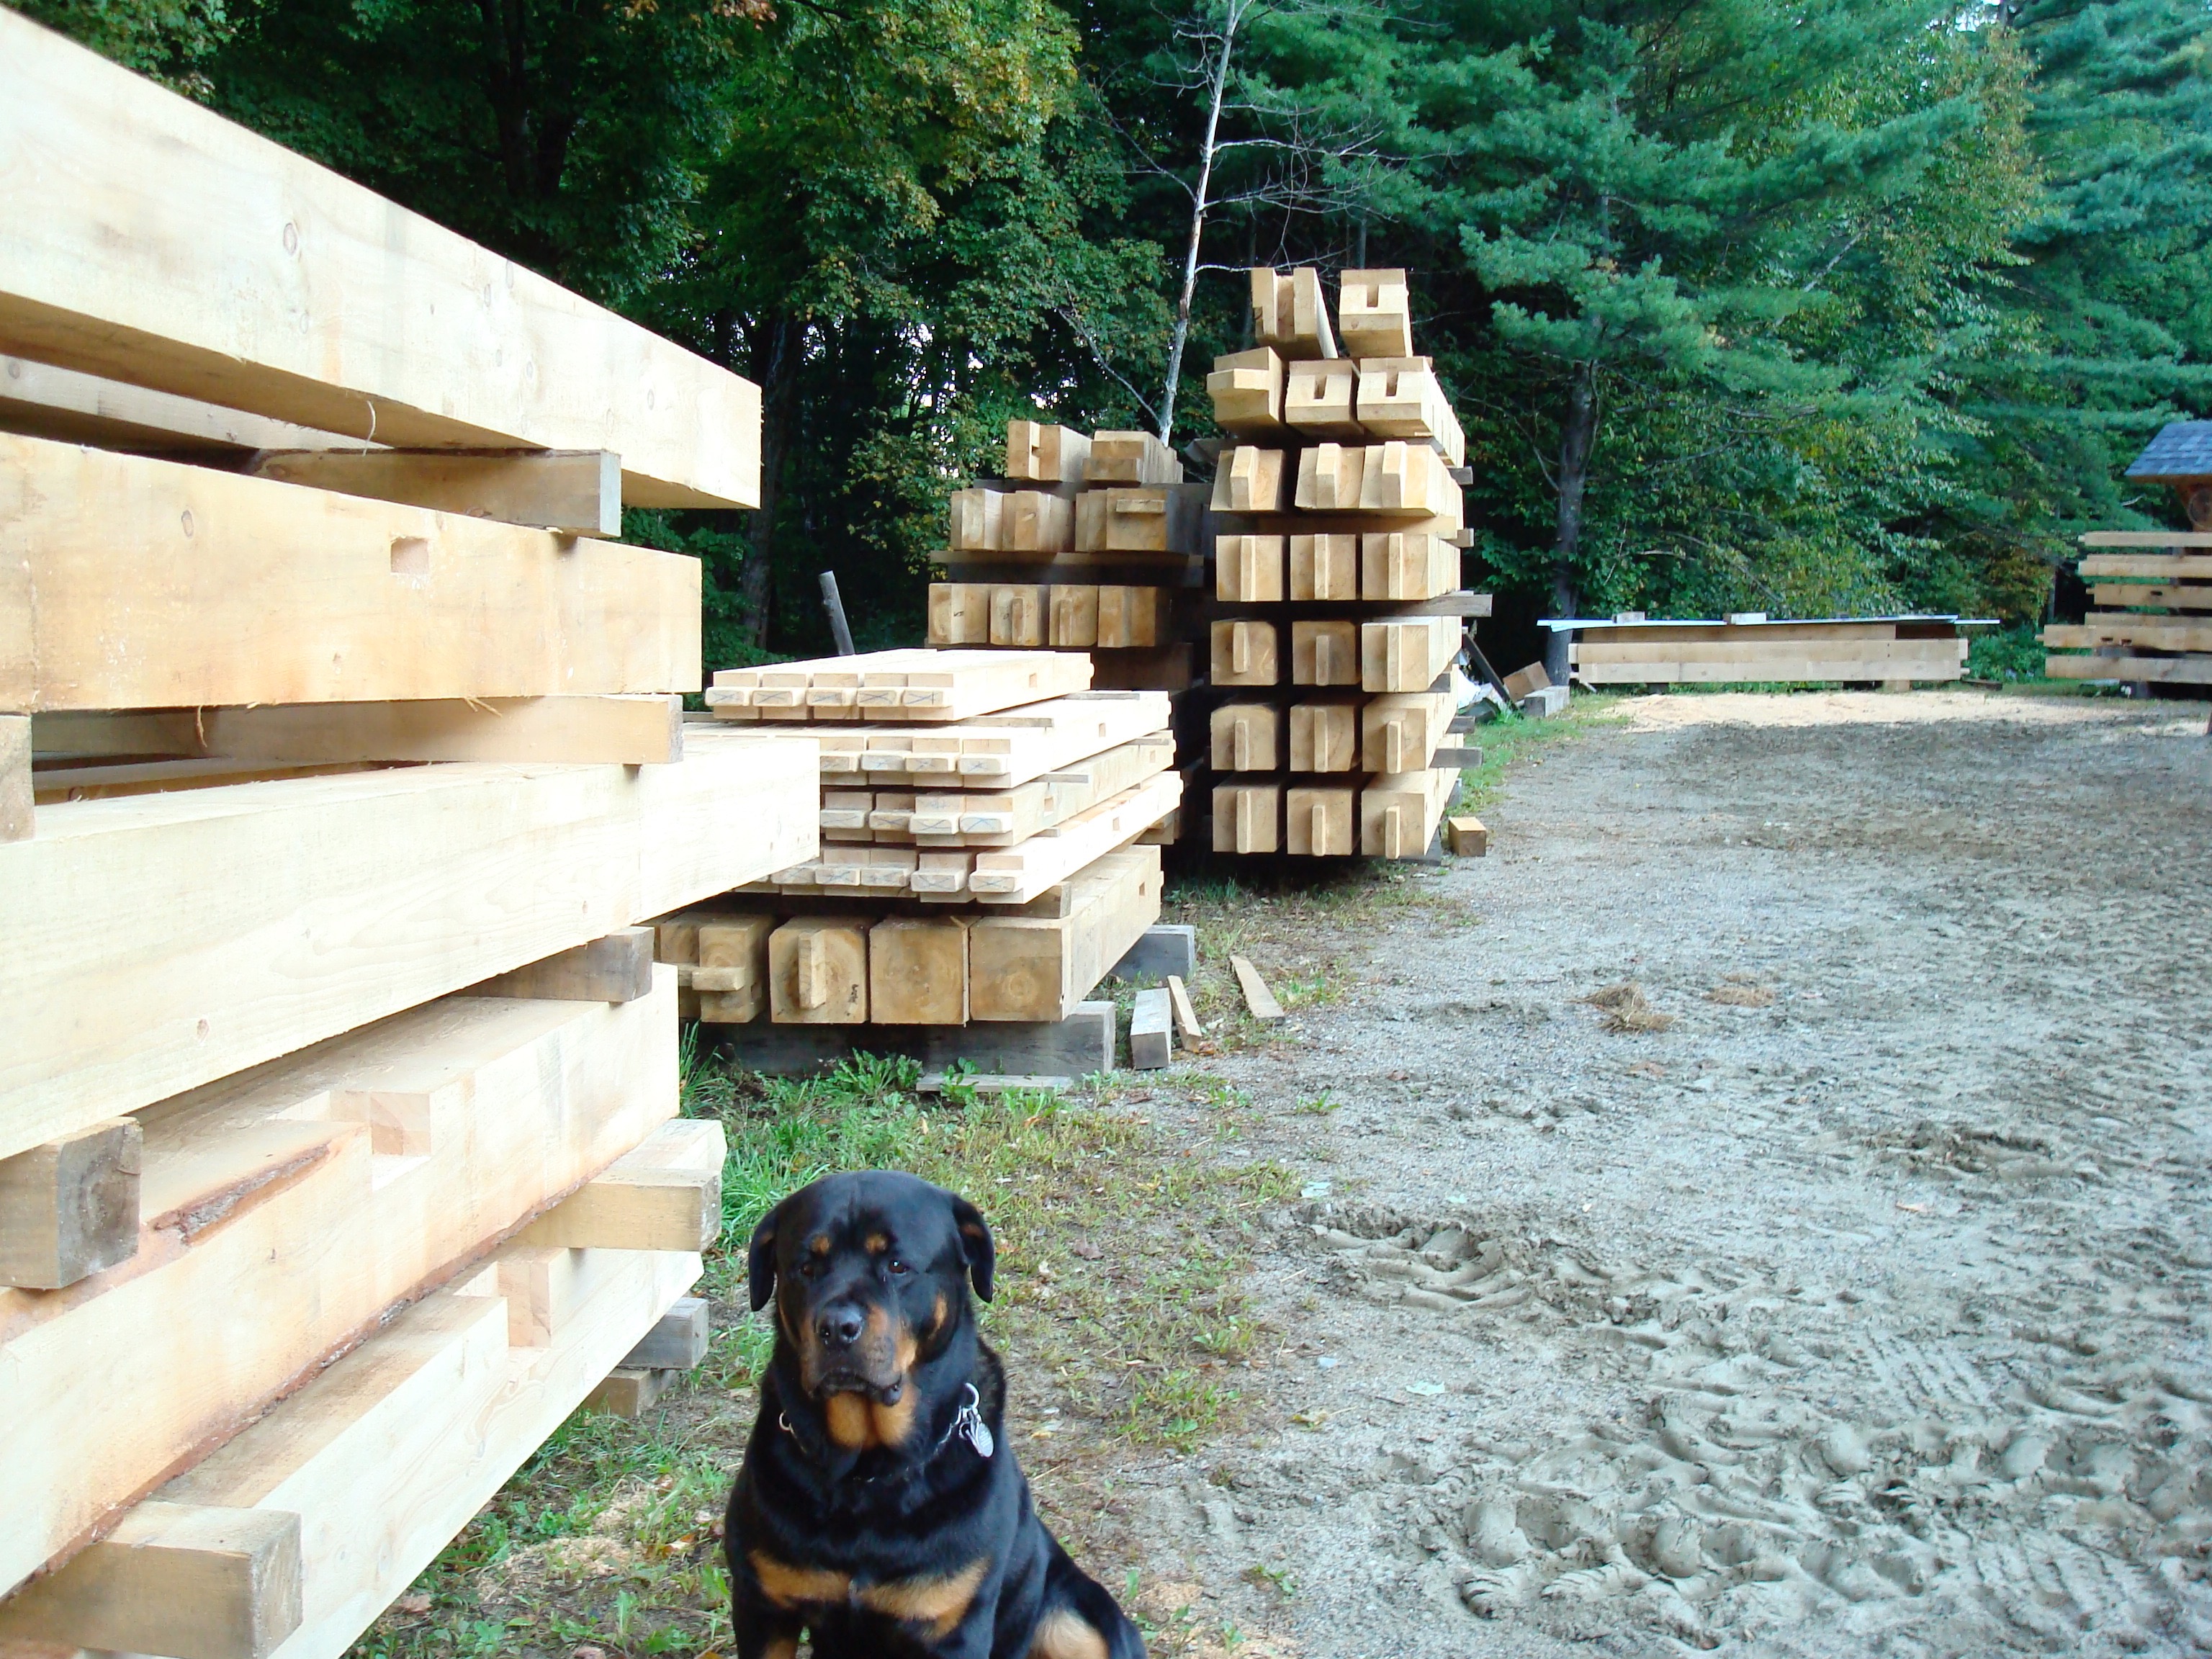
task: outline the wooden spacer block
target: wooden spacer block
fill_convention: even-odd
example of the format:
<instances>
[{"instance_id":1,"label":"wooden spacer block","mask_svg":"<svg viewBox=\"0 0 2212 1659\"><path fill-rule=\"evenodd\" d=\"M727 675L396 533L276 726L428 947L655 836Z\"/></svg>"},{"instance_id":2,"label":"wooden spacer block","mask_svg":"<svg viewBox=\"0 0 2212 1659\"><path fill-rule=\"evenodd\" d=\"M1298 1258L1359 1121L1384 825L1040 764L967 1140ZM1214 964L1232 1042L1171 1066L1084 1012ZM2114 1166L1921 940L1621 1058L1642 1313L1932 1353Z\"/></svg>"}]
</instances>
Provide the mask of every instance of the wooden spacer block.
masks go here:
<instances>
[{"instance_id":1,"label":"wooden spacer block","mask_svg":"<svg viewBox=\"0 0 2212 1659\"><path fill-rule=\"evenodd\" d=\"M1134 1069L1162 1069L1170 1063L1173 1048L1173 1018L1171 1000L1166 988L1140 990L1135 996L1129 1036L1130 1066Z\"/></svg>"},{"instance_id":2,"label":"wooden spacer block","mask_svg":"<svg viewBox=\"0 0 2212 1659\"><path fill-rule=\"evenodd\" d=\"M1281 714L1273 705L1256 703L1228 703L1217 706L1209 717L1210 761L1214 770L1222 772L1273 772L1280 765Z\"/></svg>"},{"instance_id":3,"label":"wooden spacer block","mask_svg":"<svg viewBox=\"0 0 2212 1659\"><path fill-rule=\"evenodd\" d=\"M1455 855L1477 857L1486 855L1487 830L1478 817L1468 816L1450 817L1445 821L1449 848Z\"/></svg>"},{"instance_id":4,"label":"wooden spacer block","mask_svg":"<svg viewBox=\"0 0 2212 1659\"><path fill-rule=\"evenodd\" d=\"M626 928L481 983L465 994L539 1000L625 1003L651 994L655 941L655 929L648 926Z\"/></svg>"},{"instance_id":5,"label":"wooden spacer block","mask_svg":"<svg viewBox=\"0 0 2212 1659\"><path fill-rule=\"evenodd\" d=\"M40 1290L58 1289L135 1255L137 1248L142 1150L141 1127L136 1119L124 1118L100 1123L0 1161L0 1285Z\"/></svg>"},{"instance_id":6,"label":"wooden spacer block","mask_svg":"<svg viewBox=\"0 0 2212 1659\"><path fill-rule=\"evenodd\" d=\"M1216 423L1234 435L1262 434L1280 430L1285 374L1283 359L1271 348L1262 346L1254 349L1218 356L1206 382Z\"/></svg>"},{"instance_id":7,"label":"wooden spacer block","mask_svg":"<svg viewBox=\"0 0 2212 1659\"><path fill-rule=\"evenodd\" d=\"M1291 678L1293 684L1316 686L1358 686L1361 682L1359 624L1349 621L1297 622L1291 623L1292 664Z\"/></svg>"},{"instance_id":8,"label":"wooden spacer block","mask_svg":"<svg viewBox=\"0 0 2212 1659\"><path fill-rule=\"evenodd\" d=\"M1348 601L1359 598L1360 538L1354 533L1292 535L1290 538L1290 599L1299 601Z\"/></svg>"},{"instance_id":9,"label":"wooden spacer block","mask_svg":"<svg viewBox=\"0 0 2212 1659\"><path fill-rule=\"evenodd\" d=\"M27 714L0 714L0 843L29 839L33 832L33 787L32 775L32 718Z\"/></svg>"},{"instance_id":10,"label":"wooden spacer block","mask_svg":"<svg viewBox=\"0 0 2212 1659\"><path fill-rule=\"evenodd\" d=\"M627 1364L610 1371L583 1401L580 1409L627 1420L639 1418L653 1408L674 1382L678 1372L669 1369L636 1368Z\"/></svg>"},{"instance_id":11,"label":"wooden spacer block","mask_svg":"<svg viewBox=\"0 0 2212 1659\"><path fill-rule=\"evenodd\" d=\"M623 1368L646 1370L688 1370L696 1367L707 1358L711 1335L709 1302L702 1297L680 1297L623 1359Z\"/></svg>"},{"instance_id":12,"label":"wooden spacer block","mask_svg":"<svg viewBox=\"0 0 2212 1659\"><path fill-rule=\"evenodd\" d=\"M1169 975L1165 988L1170 996L1174 1018L1179 1035L1186 1043L1190 1040L1205 1035L1205 1027L1198 1018L1183 979L1179 975Z\"/></svg>"},{"instance_id":13,"label":"wooden spacer block","mask_svg":"<svg viewBox=\"0 0 2212 1659\"><path fill-rule=\"evenodd\" d=\"M0 1644L14 1638L89 1650L166 1655L176 1659L264 1659L301 1625L304 1601L301 1516L289 1511L147 1501L131 1509L110 1534L81 1551L55 1572L25 1585L0 1606Z\"/></svg>"},{"instance_id":14,"label":"wooden spacer block","mask_svg":"<svg viewBox=\"0 0 2212 1659\"><path fill-rule=\"evenodd\" d=\"M951 917L890 917L878 922L868 932L867 954L869 1018L878 1024L964 1025L969 1020L969 926L966 918Z\"/></svg>"},{"instance_id":15,"label":"wooden spacer block","mask_svg":"<svg viewBox=\"0 0 2212 1659\"><path fill-rule=\"evenodd\" d=\"M1221 599L1243 603L1279 602L1285 596L1285 537L1279 535L1224 535L1216 537L1216 594Z\"/></svg>"},{"instance_id":16,"label":"wooden spacer block","mask_svg":"<svg viewBox=\"0 0 2212 1659\"><path fill-rule=\"evenodd\" d=\"M843 917L795 918L777 928L769 939L771 1018L777 1023L816 1024L863 1024L868 1020L867 920Z\"/></svg>"},{"instance_id":17,"label":"wooden spacer block","mask_svg":"<svg viewBox=\"0 0 2212 1659\"><path fill-rule=\"evenodd\" d=\"M1302 774L1357 770L1360 755L1358 706L1349 703L1298 703L1290 709L1290 770Z\"/></svg>"},{"instance_id":18,"label":"wooden spacer block","mask_svg":"<svg viewBox=\"0 0 2212 1659\"><path fill-rule=\"evenodd\" d=\"M1218 621L1211 624L1212 683L1218 685L1236 686L1273 685L1279 681L1277 629L1272 623L1247 620Z\"/></svg>"},{"instance_id":19,"label":"wooden spacer block","mask_svg":"<svg viewBox=\"0 0 2212 1659\"><path fill-rule=\"evenodd\" d=\"M1350 855L1355 849L1354 818L1355 791L1348 787L1297 787L1287 790L1285 803L1286 850L1290 854L1315 857Z\"/></svg>"},{"instance_id":20,"label":"wooden spacer block","mask_svg":"<svg viewBox=\"0 0 2212 1659\"><path fill-rule=\"evenodd\" d=\"M1213 793L1213 850L1243 854L1273 853L1280 848L1280 824L1283 789L1279 784L1226 784L1217 786Z\"/></svg>"},{"instance_id":21,"label":"wooden spacer block","mask_svg":"<svg viewBox=\"0 0 2212 1659\"><path fill-rule=\"evenodd\" d=\"M725 1136L719 1121L678 1119L661 1124L636 1147L521 1231L516 1243L532 1249L702 1251L719 1236L722 1225L721 1195Z\"/></svg>"}]
</instances>

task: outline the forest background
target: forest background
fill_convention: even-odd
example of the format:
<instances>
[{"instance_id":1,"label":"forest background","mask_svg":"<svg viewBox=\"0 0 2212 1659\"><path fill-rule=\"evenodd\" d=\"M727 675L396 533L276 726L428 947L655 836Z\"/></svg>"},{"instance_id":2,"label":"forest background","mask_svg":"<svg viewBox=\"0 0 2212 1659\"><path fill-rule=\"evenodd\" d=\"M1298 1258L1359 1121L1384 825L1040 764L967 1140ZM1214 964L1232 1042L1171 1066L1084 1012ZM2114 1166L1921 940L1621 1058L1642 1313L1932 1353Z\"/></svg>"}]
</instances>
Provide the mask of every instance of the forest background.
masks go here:
<instances>
[{"instance_id":1,"label":"forest background","mask_svg":"<svg viewBox=\"0 0 2212 1659\"><path fill-rule=\"evenodd\" d=\"M1470 580L1496 590L1508 633L1540 614L1956 611L2030 625L2069 601L2056 577L2081 530L2180 523L2163 491L2126 485L2122 470L2159 424L2212 408L2212 0L16 0L29 15L757 380L763 387L765 506L755 514L630 514L628 534L707 561L709 665L827 649L814 573L836 570L862 647L919 641L930 554L943 545L945 493L999 467L1008 416L1211 435L1202 378L1214 354L1249 344L1244 266L1407 267L1419 349L1431 355L1468 432Z\"/></svg>"}]
</instances>

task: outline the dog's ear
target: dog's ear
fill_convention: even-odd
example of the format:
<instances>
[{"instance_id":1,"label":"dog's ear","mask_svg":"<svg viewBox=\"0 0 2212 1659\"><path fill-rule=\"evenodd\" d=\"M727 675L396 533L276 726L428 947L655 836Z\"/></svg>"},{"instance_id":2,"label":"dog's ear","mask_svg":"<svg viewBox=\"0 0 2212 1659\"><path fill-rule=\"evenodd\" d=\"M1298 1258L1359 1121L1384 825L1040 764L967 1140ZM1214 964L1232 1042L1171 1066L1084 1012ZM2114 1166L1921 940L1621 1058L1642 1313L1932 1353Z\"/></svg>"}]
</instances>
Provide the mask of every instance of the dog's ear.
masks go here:
<instances>
[{"instance_id":1,"label":"dog's ear","mask_svg":"<svg viewBox=\"0 0 2212 1659\"><path fill-rule=\"evenodd\" d=\"M975 1292L987 1303L992 1300L995 1267L995 1244L989 1229L976 1207L957 1194L948 1194L955 1224L960 1238L965 1261Z\"/></svg>"},{"instance_id":2,"label":"dog's ear","mask_svg":"<svg viewBox=\"0 0 2212 1659\"><path fill-rule=\"evenodd\" d=\"M752 1234L749 1252L749 1279L751 1310L757 1312L765 1307L774 1293L776 1277L775 1247L779 1218L782 1206L779 1205L764 1216Z\"/></svg>"}]
</instances>

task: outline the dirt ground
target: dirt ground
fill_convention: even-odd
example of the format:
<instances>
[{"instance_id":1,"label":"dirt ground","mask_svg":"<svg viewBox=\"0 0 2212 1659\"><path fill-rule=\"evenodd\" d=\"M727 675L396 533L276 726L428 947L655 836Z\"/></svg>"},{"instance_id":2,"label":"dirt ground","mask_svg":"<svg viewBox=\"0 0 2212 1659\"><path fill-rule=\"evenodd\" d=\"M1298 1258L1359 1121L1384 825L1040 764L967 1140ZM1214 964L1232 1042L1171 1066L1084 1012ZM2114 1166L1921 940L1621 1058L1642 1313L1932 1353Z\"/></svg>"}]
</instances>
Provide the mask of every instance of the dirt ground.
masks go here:
<instances>
[{"instance_id":1,"label":"dirt ground","mask_svg":"<svg viewBox=\"0 0 2212 1659\"><path fill-rule=\"evenodd\" d=\"M1309 1005L1274 1041L1204 1062L1252 1097L1243 1153L1290 1165L1306 1196L1267 1215L1254 1295L1271 1336L1234 1380L1247 1409L1237 1436L1190 1456L1133 1460L1115 1480L1158 1608L1181 1603L1201 1650L1337 1659L1729 1650L1761 1654L2192 1653L2212 1649L2212 1235L2206 962L2212 955L2212 754L2203 706L1958 693L1632 699L1619 724L1548 749L1486 812L1492 851L1426 878L1425 898L1335 949L1364 975L1340 1001ZM1251 946L1270 975L1297 977L1296 944ZM1206 1107L1163 1090L1159 1109L1206 1131ZM1642 996L1589 1000L1630 980Z\"/></svg>"}]
</instances>

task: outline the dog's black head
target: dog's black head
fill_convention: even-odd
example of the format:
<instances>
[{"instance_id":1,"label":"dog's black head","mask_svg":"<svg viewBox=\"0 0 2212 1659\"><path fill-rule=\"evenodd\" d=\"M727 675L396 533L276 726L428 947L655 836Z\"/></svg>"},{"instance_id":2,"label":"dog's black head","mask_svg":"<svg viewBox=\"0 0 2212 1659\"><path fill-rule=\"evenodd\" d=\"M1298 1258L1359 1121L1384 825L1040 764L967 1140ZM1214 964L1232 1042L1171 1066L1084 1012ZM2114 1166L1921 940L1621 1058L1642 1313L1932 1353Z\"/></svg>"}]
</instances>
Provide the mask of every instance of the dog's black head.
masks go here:
<instances>
[{"instance_id":1,"label":"dog's black head","mask_svg":"<svg viewBox=\"0 0 2212 1659\"><path fill-rule=\"evenodd\" d=\"M749 1261L751 1304L756 1311L775 1301L779 1343L793 1355L799 1389L823 1409L831 1436L843 1444L896 1443L903 1439L914 1415L913 1373L969 1325L968 1285L988 1302L992 1295L995 1256L994 1239L976 1208L957 1195L903 1172L871 1171L826 1176L785 1199L761 1223L751 1240Z\"/></svg>"}]
</instances>

